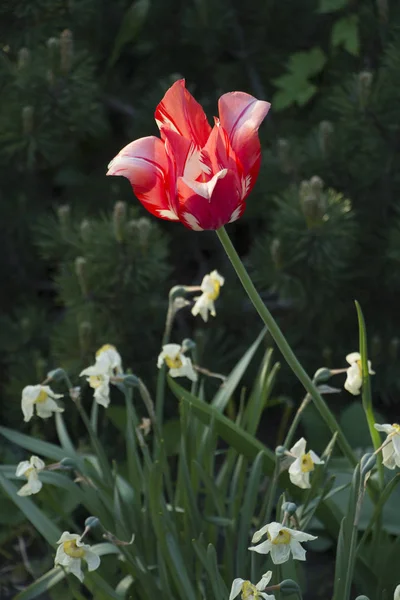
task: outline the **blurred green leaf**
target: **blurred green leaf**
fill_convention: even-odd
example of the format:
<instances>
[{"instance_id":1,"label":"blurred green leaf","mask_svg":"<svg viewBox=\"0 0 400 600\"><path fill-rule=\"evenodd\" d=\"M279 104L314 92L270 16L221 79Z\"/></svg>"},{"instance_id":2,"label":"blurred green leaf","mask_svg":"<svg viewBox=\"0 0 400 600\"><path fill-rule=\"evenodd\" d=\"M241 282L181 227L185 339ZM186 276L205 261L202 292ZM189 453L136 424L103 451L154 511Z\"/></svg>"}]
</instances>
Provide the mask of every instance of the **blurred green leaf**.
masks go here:
<instances>
[{"instance_id":1,"label":"blurred green leaf","mask_svg":"<svg viewBox=\"0 0 400 600\"><path fill-rule=\"evenodd\" d=\"M326 13L335 12L340 10L346 6L348 2L348 0L320 0L320 3L317 12L322 13Z\"/></svg>"},{"instance_id":2,"label":"blurred green leaf","mask_svg":"<svg viewBox=\"0 0 400 600\"><path fill-rule=\"evenodd\" d=\"M360 52L360 45L359 34L358 19L357 15L349 15L351 16L344 17L339 20L333 25L331 37L331 43L333 47L343 47L348 52L354 56L358 56Z\"/></svg>"},{"instance_id":3,"label":"blurred green leaf","mask_svg":"<svg viewBox=\"0 0 400 600\"><path fill-rule=\"evenodd\" d=\"M115 40L114 45L108 64L108 68L112 67L120 57L121 52L125 45L136 40L144 24L148 14L150 6L150 0L136 0L125 13Z\"/></svg>"}]
</instances>

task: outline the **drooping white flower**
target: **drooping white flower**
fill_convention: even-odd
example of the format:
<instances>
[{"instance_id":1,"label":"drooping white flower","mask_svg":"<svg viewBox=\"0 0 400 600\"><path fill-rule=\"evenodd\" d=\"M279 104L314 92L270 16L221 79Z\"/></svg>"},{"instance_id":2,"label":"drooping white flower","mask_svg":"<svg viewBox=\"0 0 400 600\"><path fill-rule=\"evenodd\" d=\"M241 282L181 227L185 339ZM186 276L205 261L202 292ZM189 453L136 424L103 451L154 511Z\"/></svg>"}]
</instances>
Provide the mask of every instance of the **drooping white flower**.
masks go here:
<instances>
[{"instance_id":1,"label":"drooping white flower","mask_svg":"<svg viewBox=\"0 0 400 600\"><path fill-rule=\"evenodd\" d=\"M268 539L256 546L249 547L249 550L262 554L266 554L271 553L271 558L274 564L281 564L287 561L292 553L294 559L304 561L306 552L300 543L316 539L318 537L288 528L277 522L271 522L255 532L252 539L252 543L257 543L266 534Z\"/></svg>"},{"instance_id":2,"label":"drooping white flower","mask_svg":"<svg viewBox=\"0 0 400 600\"><path fill-rule=\"evenodd\" d=\"M215 270L208 274L204 277L201 285L202 295L194 299L195 303L191 311L194 316L200 315L206 323L207 322L209 312L212 316L216 316L214 301L219 297L221 287L224 283L224 278Z\"/></svg>"},{"instance_id":3,"label":"drooping white flower","mask_svg":"<svg viewBox=\"0 0 400 600\"><path fill-rule=\"evenodd\" d=\"M16 476L19 477L25 476L28 481L25 485L20 488L17 493L20 496L26 496L38 493L41 489L43 484L39 479L38 473L45 468L45 463L41 459L36 456L31 456L30 461L23 461L18 464L16 471Z\"/></svg>"},{"instance_id":4,"label":"drooping white flower","mask_svg":"<svg viewBox=\"0 0 400 600\"><path fill-rule=\"evenodd\" d=\"M55 566L60 565L64 567L66 571L73 574L82 582L84 578L81 566L82 558L87 564L88 570L92 571L98 568L100 564L100 557L93 551L89 545L85 544L80 540L81 536L67 532L64 532L56 544L59 544L55 558L54 564Z\"/></svg>"},{"instance_id":5,"label":"drooping white flower","mask_svg":"<svg viewBox=\"0 0 400 600\"><path fill-rule=\"evenodd\" d=\"M264 598L264 600L275 600L275 596L267 594L263 591L267 586L272 576L272 570L264 574L259 582L254 586L250 581L237 578L233 581L229 598L229 600L233 600L241 593L242 600L255 600L258 598Z\"/></svg>"},{"instance_id":6,"label":"drooping white flower","mask_svg":"<svg viewBox=\"0 0 400 600\"><path fill-rule=\"evenodd\" d=\"M158 356L157 367L160 368L165 363L169 369L169 374L172 377L179 377L184 376L193 381L197 381L197 373L194 371L192 363L189 357L185 356L180 345L176 344L167 344L163 346L162 351Z\"/></svg>"},{"instance_id":7,"label":"drooping white flower","mask_svg":"<svg viewBox=\"0 0 400 600\"><path fill-rule=\"evenodd\" d=\"M318 455L311 450L306 454L306 446L307 442L303 437L290 449L290 453L297 459L289 466L289 476L292 483L297 486L303 489L311 488L310 481L310 472L314 470L314 464L322 464L325 462L319 458Z\"/></svg>"},{"instance_id":8,"label":"drooping white flower","mask_svg":"<svg viewBox=\"0 0 400 600\"><path fill-rule=\"evenodd\" d=\"M96 357L95 364L83 370L79 376L86 376L88 383L94 390L94 397L97 403L107 408L110 402L110 390L109 386L111 377L116 376L123 373L121 357L115 347L109 344L105 344L96 353Z\"/></svg>"},{"instance_id":9,"label":"drooping white flower","mask_svg":"<svg viewBox=\"0 0 400 600\"><path fill-rule=\"evenodd\" d=\"M400 600L400 583L396 588L394 594L394 599L392 600Z\"/></svg>"},{"instance_id":10,"label":"drooping white flower","mask_svg":"<svg viewBox=\"0 0 400 600\"><path fill-rule=\"evenodd\" d=\"M37 384L39 385L30 385L25 387L22 392L21 406L25 422L29 422L34 413L34 407L36 407L36 415L44 419L48 418L55 412L62 412L65 410L59 407L54 400L62 397L64 395L54 393L49 386Z\"/></svg>"},{"instance_id":11,"label":"drooping white flower","mask_svg":"<svg viewBox=\"0 0 400 600\"><path fill-rule=\"evenodd\" d=\"M362 385L362 371L361 356L359 352L354 352L346 355L346 361L351 365L347 370L347 377L344 386L347 391L354 395L359 395ZM368 361L368 368L370 376L371 375L376 373L371 369L371 361Z\"/></svg>"},{"instance_id":12,"label":"drooping white flower","mask_svg":"<svg viewBox=\"0 0 400 600\"><path fill-rule=\"evenodd\" d=\"M374 424L375 429L379 431L387 434L386 442L382 449L383 461L382 461L385 466L390 469L395 469L396 466L400 468L400 425L396 423L392 424Z\"/></svg>"}]
</instances>

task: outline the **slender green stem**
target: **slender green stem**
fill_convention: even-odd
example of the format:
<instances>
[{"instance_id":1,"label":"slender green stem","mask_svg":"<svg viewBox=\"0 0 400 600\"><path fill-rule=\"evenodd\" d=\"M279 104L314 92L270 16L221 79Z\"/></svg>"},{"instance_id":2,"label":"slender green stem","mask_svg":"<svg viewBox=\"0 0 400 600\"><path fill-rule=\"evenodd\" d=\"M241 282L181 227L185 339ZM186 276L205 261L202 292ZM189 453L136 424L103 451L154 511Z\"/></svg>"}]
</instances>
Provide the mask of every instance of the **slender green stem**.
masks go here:
<instances>
[{"instance_id":1,"label":"slender green stem","mask_svg":"<svg viewBox=\"0 0 400 600\"><path fill-rule=\"evenodd\" d=\"M314 403L322 418L330 429L332 433L338 432L338 443L343 453L348 459L351 464L355 466L357 462L353 452L337 421L333 415L316 387L296 357L286 339L269 311L262 300L257 291L238 255L224 227L216 231L219 238L245 290L264 323L268 327L269 331L286 361L312 398Z\"/></svg>"},{"instance_id":2,"label":"slender green stem","mask_svg":"<svg viewBox=\"0 0 400 600\"><path fill-rule=\"evenodd\" d=\"M284 447L287 448L291 445L293 438L300 421L302 415L304 411L312 399L310 394L307 393L297 411L292 422L283 444Z\"/></svg>"}]
</instances>

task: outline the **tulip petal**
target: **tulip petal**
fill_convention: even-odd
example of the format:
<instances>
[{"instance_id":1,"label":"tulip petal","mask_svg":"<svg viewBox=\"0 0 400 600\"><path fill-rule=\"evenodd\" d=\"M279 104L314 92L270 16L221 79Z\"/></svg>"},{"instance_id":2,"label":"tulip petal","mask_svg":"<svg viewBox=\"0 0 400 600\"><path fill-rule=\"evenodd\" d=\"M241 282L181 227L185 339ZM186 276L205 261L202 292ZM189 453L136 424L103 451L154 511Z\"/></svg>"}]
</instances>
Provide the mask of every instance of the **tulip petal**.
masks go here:
<instances>
[{"instance_id":1,"label":"tulip petal","mask_svg":"<svg viewBox=\"0 0 400 600\"><path fill-rule=\"evenodd\" d=\"M204 146L211 131L211 127L201 106L192 96L185 86L185 80L182 79L175 82L167 91L155 110L155 118L163 137L163 130L169 129L192 141L200 148Z\"/></svg>"},{"instance_id":2,"label":"tulip petal","mask_svg":"<svg viewBox=\"0 0 400 600\"><path fill-rule=\"evenodd\" d=\"M232 92L222 95L218 102L221 127L222 126L228 134L230 143L232 146L243 167L244 174L250 176L250 180L248 184L245 198L253 186L259 170L261 150L258 134L258 128L269 111L270 103L258 100L252 96L243 92Z\"/></svg>"},{"instance_id":3,"label":"tulip petal","mask_svg":"<svg viewBox=\"0 0 400 600\"><path fill-rule=\"evenodd\" d=\"M179 202L179 219L187 227L196 231L216 229L231 221L239 213L243 212L244 207L240 206L240 192L236 172L225 169L218 173L208 182L193 181L180 177L177 182Z\"/></svg>"},{"instance_id":4,"label":"tulip petal","mask_svg":"<svg viewBox=\"0 0 400 600\"><path fill-rule=\"evenodd\" d=\"M169 195L169 187L170 183L169 172L170 168L163 141L153 136L149 136L132 142L122 149L109 165L108 175L124 176L129 180L136 196L148 211L157 217L168 220L178 220L174 196Z\"/></svg>"}]
</instances>

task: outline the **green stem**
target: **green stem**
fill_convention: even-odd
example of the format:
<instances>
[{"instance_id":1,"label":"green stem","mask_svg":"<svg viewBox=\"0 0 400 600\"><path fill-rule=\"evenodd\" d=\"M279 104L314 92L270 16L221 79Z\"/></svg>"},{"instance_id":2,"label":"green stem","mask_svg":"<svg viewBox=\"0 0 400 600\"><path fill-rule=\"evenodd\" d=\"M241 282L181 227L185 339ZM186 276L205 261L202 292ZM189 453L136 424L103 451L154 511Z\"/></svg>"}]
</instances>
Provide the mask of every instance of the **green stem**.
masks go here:
<instances>
[{"instance_id":1,"label":"green stem","mask_svg":"<svg viewBox=\"0 0 400 600\"><path fill-rule=\"evenodd\" d=\"M322 418L332 432L338 434L338 443L343 453L352 465L355 466L357 462L352 450L339 425L316 387L296 357L286 339L269 311L262 300L257 291L238 255L224 227L216 231L219 238L242 284L249 297L264 323L268 328L279 349L290 367L311 397Z\"/></svg>"},{"instance_id":2,"label":"green stem","mask_svg":"<svg viewBox=\"0 0 400 600\"><path fill-rule=\"evenodd\" d=\"M304 411L312 399L309 393L307 393L297 411L292 422L283 444L284 447L287 448L291 445L293 438L300 421L302 415Z\"/></svg>"}]
</instances>

